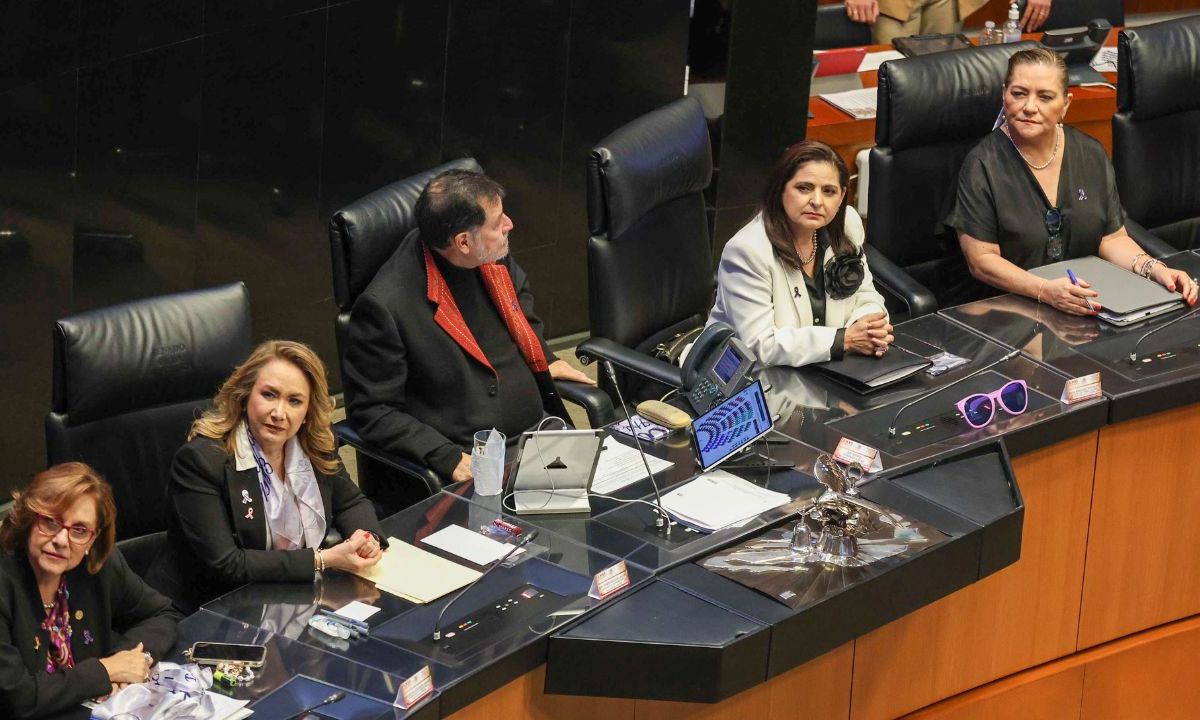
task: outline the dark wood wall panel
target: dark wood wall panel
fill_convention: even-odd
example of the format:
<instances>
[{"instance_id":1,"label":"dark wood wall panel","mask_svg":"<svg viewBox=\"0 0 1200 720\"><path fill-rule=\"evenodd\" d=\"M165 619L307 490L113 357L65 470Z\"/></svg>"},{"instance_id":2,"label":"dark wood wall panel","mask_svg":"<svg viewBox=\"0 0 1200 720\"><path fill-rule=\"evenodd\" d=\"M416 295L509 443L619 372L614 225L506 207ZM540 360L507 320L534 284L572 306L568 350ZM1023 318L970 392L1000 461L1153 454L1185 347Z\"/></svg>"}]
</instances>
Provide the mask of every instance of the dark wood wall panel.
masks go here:
<instances>
[{"instance_id":1,"label":"dark wood wall panel","mask_svg":"<svg viewBox=\"0 0 1200 720\"><path fill-rule=\"evenodd\" d=\"M528 269L551 337L585 329L587 314L583 177L587 151L603 134L684 92L689 0L264 0L42 0L0 3L0 337L0 374L7 411L0 423L0 453L14 461L0 481L0 492L22 484L45 463L42 420L50 405L51 323L70 313L162 293L242 279L249 286L257 337L293 337L313 344L330 365L330 380L337 386L327 222L333 211L365 193L453 157L472 154L509 189L514 254Z\"/></svg>"}]
</instances>

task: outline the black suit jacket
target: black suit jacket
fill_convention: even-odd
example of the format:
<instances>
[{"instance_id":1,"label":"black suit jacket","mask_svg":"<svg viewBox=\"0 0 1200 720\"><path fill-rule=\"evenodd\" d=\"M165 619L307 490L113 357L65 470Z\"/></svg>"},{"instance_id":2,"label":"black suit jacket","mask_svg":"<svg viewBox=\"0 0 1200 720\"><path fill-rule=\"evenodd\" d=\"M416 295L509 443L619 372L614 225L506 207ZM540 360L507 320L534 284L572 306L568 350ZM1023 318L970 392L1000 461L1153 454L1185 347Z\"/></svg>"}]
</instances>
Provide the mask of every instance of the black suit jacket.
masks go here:
<instances>
[{"instance_id":1,"label":"black suit jacket","mask_svg":"<svg viewBox=\"0 0 1200 720\"><path fill-rule=\"evenodd\" d=\"M500 412L495 374L474 359L433 319L436 308L428 299L423 244L415 230L406 237L353 306L342 367L348 416L365 441L386 451L414 459L449 479L463 452L469 452L474 431L499 425ZM498 262L508 268L524 314L539 339L548 362L555 360L545 341L541 322L534 312L533 299L526 274L509 256ZM548 373L535 374L546 412L564 418L568 417Z\"/></svg>"},{"instance_id":2,"label":"black suit jacket","mask_svg":"<svg viewBox=\"0 0 1200 720\"><path fill-rule=\"evenodd\" d=\"M214 439L198 436L180 448L174 459L168 489L168 544L147 575L150 583L170 597L182 612L191 613L202 603L240 585L252 582L311 582L314 577L314 549L267 550L266 517L256 468L236 471L234 458ZM324 475L314 467L328 526L347 538L359 528L383 537L372 505L351 481L343 467L333 476ZM244 502L243 491L250 497L250 503Z\"/></svg>"},{"instance_id":3,"label":"black suit jacket","mask_svg":"<svg viewBox=\"0 0 1200 720\"><path fill-rule=\"evenodd\" d=\"M24 550L11 554L0 552L0 718L35 718L71 709L84 700L106 695L111 691L110 679L99 659L141 643L156 660L163 658L173 647L179 614L171 607L170 601L147 585L128 565L116 549L97 575L90 575L84 562L66 574L72 630L71 641L75 667L48 674L44 671L51 638L40 626L45 617L34 574Z\"/></svg>"}]
</instances>

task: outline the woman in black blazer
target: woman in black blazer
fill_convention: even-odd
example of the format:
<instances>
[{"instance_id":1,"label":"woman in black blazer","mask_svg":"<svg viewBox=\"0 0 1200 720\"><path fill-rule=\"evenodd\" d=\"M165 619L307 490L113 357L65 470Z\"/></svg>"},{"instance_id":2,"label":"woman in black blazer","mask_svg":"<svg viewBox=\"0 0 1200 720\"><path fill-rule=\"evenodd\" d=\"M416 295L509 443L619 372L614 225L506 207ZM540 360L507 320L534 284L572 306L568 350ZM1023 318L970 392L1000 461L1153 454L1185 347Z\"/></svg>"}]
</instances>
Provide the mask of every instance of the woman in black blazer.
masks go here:
<instances>
[{"instance_id":1,"label":"woman in black blazer","mask_svg":"<svg viewBox=\"0 0 1200 720\"><path fill-rule=\"evenodd\" d=\"M258 346L221 386L210 408L193 424L187 443L176 453L168 488L168 547L153 566L147 579L189 614L205 601L247 582L302 582L331 567L352 572L377 563L382 553L380 528L371 503L360 493L338 461L331 423L333 402L329 395L323 363L307 345L286 341L267 341ZM325 539L328 528L336 528L344 540L331 546Z\"/></svg>"},{"instance_id":2,"label":"woman in black blazer","mask_svg":"<svg viewBox=\"0 0 1200 720\"><path fill-rule=\"evenodd\" d=\"M26 490L14 493L14 506L0 528L0 718L38 718L67 710L86 700L106 696L123 685L147 680L151 664L171 650L179 617L168 600L151 588L131 570L114 546L116 510L110 487L91 467L81 463L64 463L37 475Z\"/></svg>"}]
</instances>

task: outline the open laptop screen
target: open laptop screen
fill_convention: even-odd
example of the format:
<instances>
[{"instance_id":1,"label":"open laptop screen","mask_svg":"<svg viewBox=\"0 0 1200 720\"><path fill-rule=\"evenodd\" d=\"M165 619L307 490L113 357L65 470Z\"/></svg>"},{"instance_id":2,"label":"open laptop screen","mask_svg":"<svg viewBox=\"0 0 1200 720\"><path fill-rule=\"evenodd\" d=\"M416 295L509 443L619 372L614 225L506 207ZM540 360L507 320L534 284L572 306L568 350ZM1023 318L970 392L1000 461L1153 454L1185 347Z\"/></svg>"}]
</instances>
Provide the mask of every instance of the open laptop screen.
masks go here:
<instances>
[{"instance_id":1,"label":"open laptop screen","mask_svg":"<svg viewBox=\"0 0 1200 720\"><path fill-rule=\"evenodd\" d=\"M760 382L755 381L701 416L697 417L691 424L693 439L698 459L703 470L711 469L765 434L772 429L772 420Z\"/></svg>"}]
</instances>

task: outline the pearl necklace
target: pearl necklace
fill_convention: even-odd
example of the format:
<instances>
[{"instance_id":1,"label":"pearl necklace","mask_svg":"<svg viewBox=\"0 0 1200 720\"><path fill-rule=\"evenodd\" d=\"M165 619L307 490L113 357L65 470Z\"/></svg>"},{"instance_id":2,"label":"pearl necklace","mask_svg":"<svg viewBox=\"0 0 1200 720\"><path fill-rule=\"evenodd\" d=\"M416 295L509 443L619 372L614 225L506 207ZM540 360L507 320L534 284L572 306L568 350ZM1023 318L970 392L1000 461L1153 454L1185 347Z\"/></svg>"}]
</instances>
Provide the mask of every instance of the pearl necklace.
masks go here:
<instances>
[{"instance_id":1,"label":"pearl necklace","mask_svg":"<svg viewBox=\"0 0 1200 720\"><path fill-rule=\"evenodd\" d=\"M1031 169L1039 171L1045 169L1051 165L1055 159L1059 150L1060 140L1061 124L1055 129L1055 144L1050 158L1043 165L1036 165L1022 152L1013 139L1011 134L1009 134L1010 142L1024 161Z\"/></svg>"},{"instance_id":2,"label":"pearl necklace","mask_svg":"<svg viewBox=\"0 0 1200 720\"><path fill-rule=\"evenodd\" d=\"M813 261L815 258L817 247L817 231L814 231L812 238L812 250L807 259L803 257L799 258L802 265L806 265Z\"/></svg>"}]
</instances>

